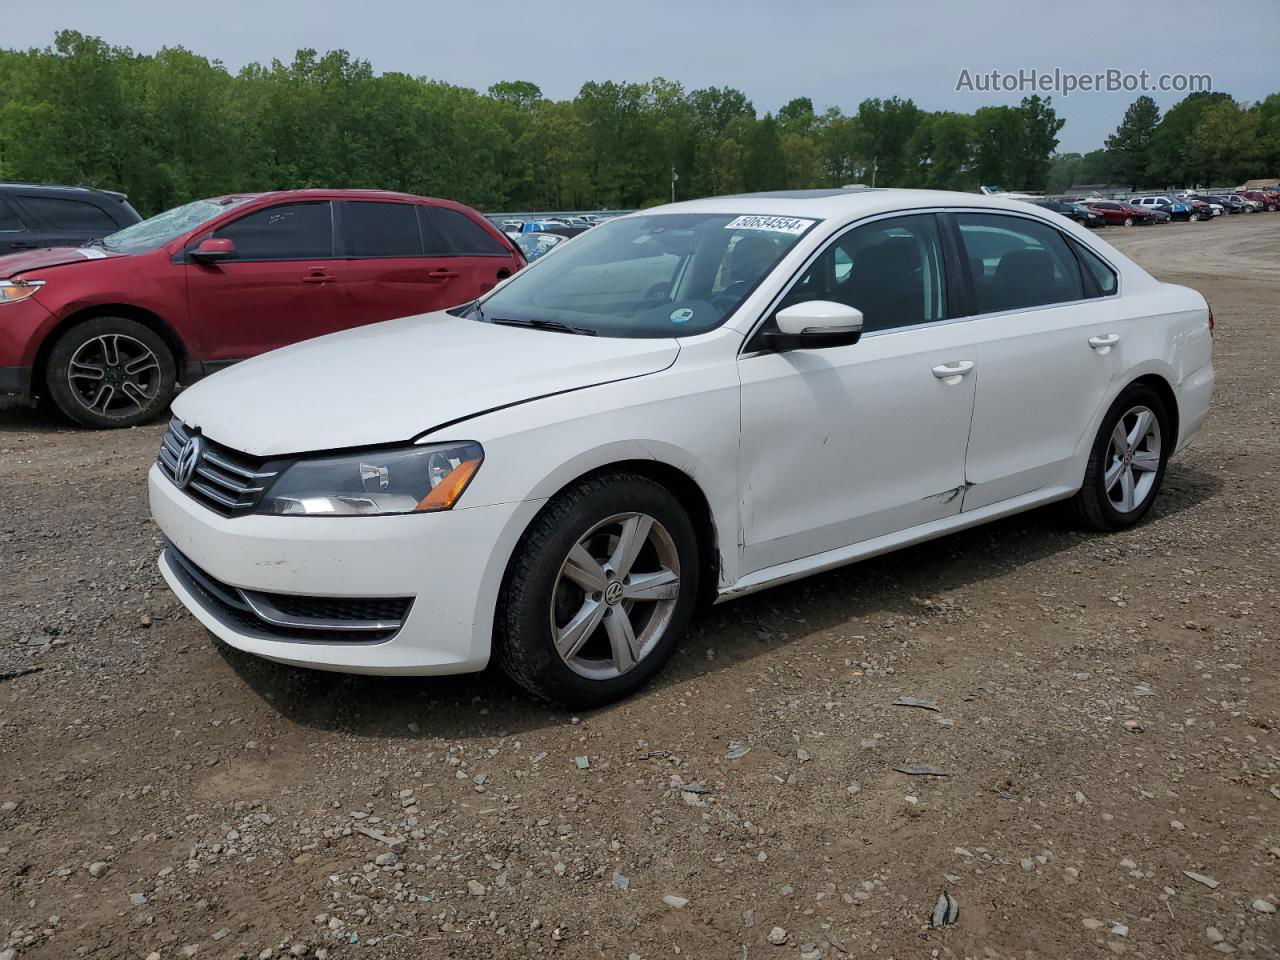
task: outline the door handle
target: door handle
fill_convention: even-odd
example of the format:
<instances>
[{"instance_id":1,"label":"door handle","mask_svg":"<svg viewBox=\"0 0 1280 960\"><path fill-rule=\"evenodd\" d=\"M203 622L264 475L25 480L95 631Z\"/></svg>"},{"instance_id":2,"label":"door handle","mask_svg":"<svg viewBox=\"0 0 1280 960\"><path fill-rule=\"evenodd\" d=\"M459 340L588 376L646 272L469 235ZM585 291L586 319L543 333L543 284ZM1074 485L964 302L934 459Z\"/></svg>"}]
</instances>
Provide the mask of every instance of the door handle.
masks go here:
<instances>
[{"instance_id":1,"label":"door handle","mask_svg":"<svg viewBox=\"0 0 1280 960\"><path fill-rule=\"evenodd\" d=\"M962 377L971 372L975 365L973 361L960 361L950 364L944 364L932 367L932 372L935 377L950 384L958 383Z\"/></svg>"},{"instance_id":2,"label":"door handle","mask_svg":"<svg viewBox=\"0 0 1280 960\"><path fill-rule=\"evenodd\" d=\"M437 281L456 278L460 275L459 272L445 268L439 268L428 271L426 275L429 281Z\"/></svg>"},{"instance_id":3,"label":"door handle","mask_svg":"<svg viewBox=\"0 0 1280 960\"><path fill-rule=\"evenodd\" d=\"M1107 334L1109 335L1090 337L1088 341L1091 348L1105 354L1113 346L1118 343L1120 338L1118 334Z\"/></svg>"},{"instance_id":4,"label":"door handle","mask_svg":"<svg viewBox=\"0 0 1280 960\"><path fill-rule=\"evenodd\" d=\"M324 283L334 281L338 278L334 276L323 272L316 271L303 276L301 280L305 283Z\"/></svg>"}]
</instances>

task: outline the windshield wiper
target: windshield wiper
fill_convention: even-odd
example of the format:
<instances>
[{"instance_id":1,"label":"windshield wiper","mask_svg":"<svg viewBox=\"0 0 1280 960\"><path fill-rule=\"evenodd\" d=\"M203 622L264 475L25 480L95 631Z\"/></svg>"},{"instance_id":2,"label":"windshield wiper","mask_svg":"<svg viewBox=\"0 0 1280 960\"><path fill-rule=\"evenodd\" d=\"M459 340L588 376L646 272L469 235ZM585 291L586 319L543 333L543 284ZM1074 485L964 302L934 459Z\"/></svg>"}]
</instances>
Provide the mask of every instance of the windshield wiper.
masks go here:
<instances>
[{"instance_id":1,"label":"windshield wiper","mask_svg":"<svg viewBox=\"0 0 1280 960\"><path fill-rule=\"evenodd\" d=\"M520 327L586 336L597 336L597 330L588 328L573 326L556 321L541 319L533 319L493 318L486 321L493 324Z\"/></svg>"}]
</instances>

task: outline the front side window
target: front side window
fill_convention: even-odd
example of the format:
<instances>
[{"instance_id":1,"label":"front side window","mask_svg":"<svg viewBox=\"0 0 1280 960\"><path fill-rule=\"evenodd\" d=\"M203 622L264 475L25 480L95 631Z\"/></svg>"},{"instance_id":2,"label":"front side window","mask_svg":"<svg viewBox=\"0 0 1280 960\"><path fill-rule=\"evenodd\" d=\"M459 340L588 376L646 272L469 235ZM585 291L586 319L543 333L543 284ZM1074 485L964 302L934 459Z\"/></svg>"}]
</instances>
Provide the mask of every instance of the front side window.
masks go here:
<instances>
[{"instance_id":1,"label":"front side window","mask_svg":"<svg viewBox=\"0 0 1280 960\"><path fill-rule=\"evenodd\" d=\"M21 232L26 230L26 226L13 208L7 201L0 197L0 232Z\"/></svg>"},{"instance_id":2,"label":"front side window","mask_svg":"<svg viewBox=\"0 0 1280 960\"><path fill-rule=\"evenodd\" d=\"M423 246L415 204L371 201L349 201L342 204L342 224L343 252L345 256L359 258L409 258L423 256Z\"/></svg>"},{"instance_id":3,"label":"front side window","mask_svg":"<svg viewBox=\"0 0 1280 960\"><path fill-rule=\"evenodd\" d=\"M255 210L217 229L214 235L219 238L229 239L236 245L236 260L285 260L324 259L333 257L333 236L330 204L326 201L283 204Z\"/></svg>"},{"instance_id":4,"label":"front side window","mask_svg":"<svg viewBox=\"0 0 1280 960\"><path fill-rule=\"evenodd\" d=\"M981 213L955 213L956 219L973 282L976 314L984 314L1080 300L1085 297L1079 266L1061 233L1049 225L1016 216Z\"/></svg>"},{"instance_id":5,"label":"front side window","mask_svg":"<svg viewBox=\"0 0 1280 960\"><path fill-rule=\"evenodd\" d=\"M141 254L157 250L169 242L250 200L251 195L217 200L199 200L169 210L106 236L102 245L110 251L130 254Z\"/></svg>"},{"instance_id":6,"label":"front side window","mask_svg":"<svg viewBox=\"0 0 1280 960\"><path fill-rule=\"evenodd\" d=\"M554 255L521 272L483 301L472 317L492 322L557 324L574 332L632 338L681 337L707 332L721 325L817 221L809 218L709 213L670 213L631 216L610 221L564 242Z\"/></svg>"},{"instance_id":7,"label":"front side window","mask_svg":"<svg viewBox=\"0 0 1280 960\"><path fill-rule=\"evenodd\" d=\"M862 311L864 333L943 320L946 315L946 289L937 219L933 214L919 214L876 221L852 229L834 240L819 256L781 301L780 308L804 301L825 300L846 304Z\"/></svg>"}]
</instances>

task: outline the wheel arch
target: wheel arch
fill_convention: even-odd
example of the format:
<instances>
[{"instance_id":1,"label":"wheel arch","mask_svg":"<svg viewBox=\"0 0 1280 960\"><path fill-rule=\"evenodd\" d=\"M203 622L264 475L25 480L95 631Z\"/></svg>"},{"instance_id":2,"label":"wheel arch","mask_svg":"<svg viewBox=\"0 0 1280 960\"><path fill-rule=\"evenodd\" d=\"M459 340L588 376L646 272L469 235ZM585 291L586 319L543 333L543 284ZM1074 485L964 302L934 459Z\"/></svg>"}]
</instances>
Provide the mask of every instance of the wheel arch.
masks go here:
<instances>
[{"instance_id":1,"label":"wheel arch","mask_svg":"<svg viewBox=\"0 0 1280 960\"><path fill-rule=\"evenodd\" d=\"M159 315L149 310L129 304L110 303L98 304L80 309L59 320L44 338L39 347L33 365L32 388L45 389L48 359L56 343L67 331L84 322L103 317L120 317L138 322L155 332L166 344L173 353L176 368L180 381L187 356L186 347L181 338L170 324Z\"/></svg>"},{"instance_id":2,"label":"wheel arch","mask_svg":"<svg viewBox=\"0 0 1280 960\"><path fill-rule=\"evenodd\" d=\"M1180 435L1180 415L1178 405L1177 395L1169 381L1161 374L1150 372L1134 378L1125 388L1137 384L1142 384L1148 386L1158 395L1165 406L1171 420L1170 431L1175 447Z\"/></svg>"}]
</instances>

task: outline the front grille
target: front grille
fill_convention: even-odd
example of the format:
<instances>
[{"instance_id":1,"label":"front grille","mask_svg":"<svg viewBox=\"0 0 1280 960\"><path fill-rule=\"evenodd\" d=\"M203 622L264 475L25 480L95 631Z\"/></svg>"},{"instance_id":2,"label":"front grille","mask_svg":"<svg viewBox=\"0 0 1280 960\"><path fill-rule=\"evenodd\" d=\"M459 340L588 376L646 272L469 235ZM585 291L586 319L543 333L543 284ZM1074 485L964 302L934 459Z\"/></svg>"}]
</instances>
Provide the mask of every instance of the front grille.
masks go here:
<instances>
[{"instance_id":1,"label":"front grille","mask_svg":"<svg viewBox=\"0 0 1280 960\"><path fill-rule=\"evenodd\" d=\"M181 489L194 499L223 516L230 516L253 512L266 488L280 471L269 462L247 456L197 434L186 426L179 418L175 417L170 422L156 460L163 473ZM179 478L184 450L194 437L199 437L199 446L192 454L196 461L183 482Z\"/></svg>"},{"instance_id":2,"label":"front grille","mask_svg":"<svg viewBox=\"0 0 1280 960\"><path fill-rule=\"evenodd\" d=\"M251 591L228 585L211 576L178 550L172 543L166 543L165 554L171 570L206 610L239 632L263 639L299 642L354 643L375 643L390 639L399 631L412 603L411 597L385 598L319 597Z\"/></svg>"}]
</instances>

